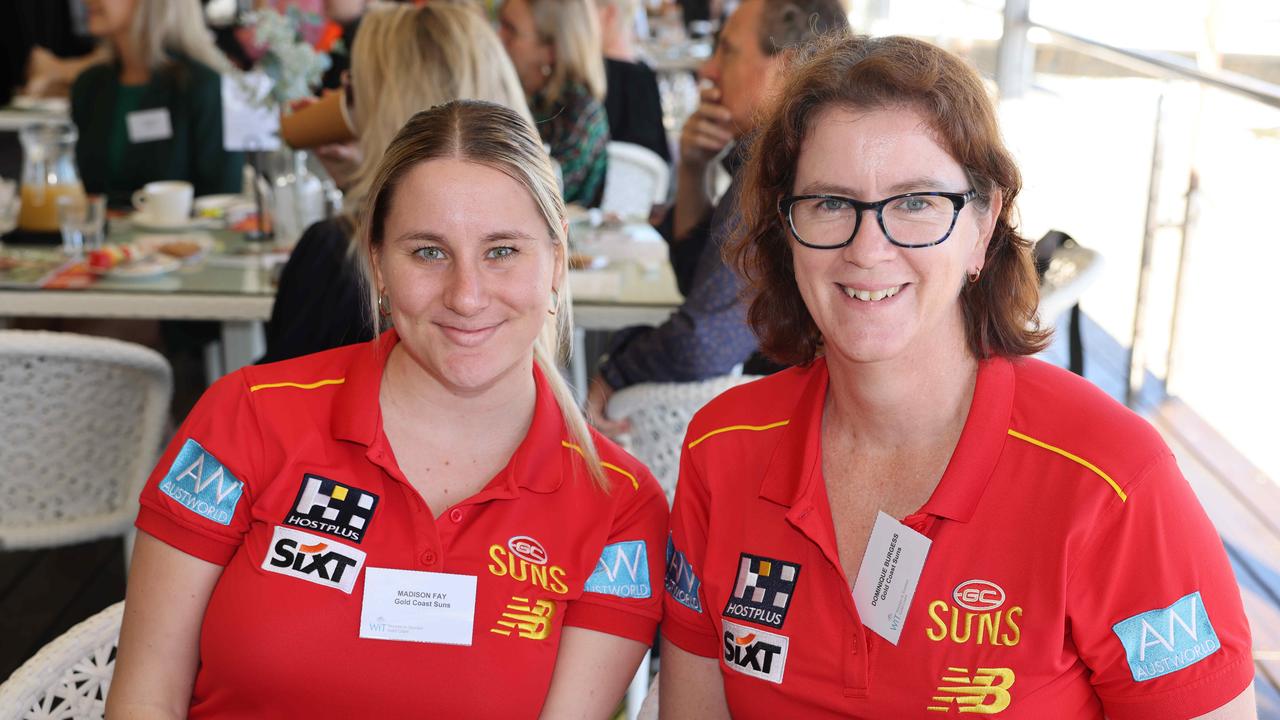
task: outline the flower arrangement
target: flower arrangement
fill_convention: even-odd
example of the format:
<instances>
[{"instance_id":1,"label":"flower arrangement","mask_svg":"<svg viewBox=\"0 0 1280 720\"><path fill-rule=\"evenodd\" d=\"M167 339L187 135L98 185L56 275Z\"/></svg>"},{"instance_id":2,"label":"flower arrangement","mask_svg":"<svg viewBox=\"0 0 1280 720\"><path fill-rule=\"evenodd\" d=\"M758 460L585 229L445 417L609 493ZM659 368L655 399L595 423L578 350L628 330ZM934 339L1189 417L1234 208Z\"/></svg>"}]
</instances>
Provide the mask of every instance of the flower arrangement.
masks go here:
<instances>
[{"instance_id":1,"label":"flower arrangement","mask_svg":"<svg viewBox=\"0 0 1280 720\"><path fill-rule=\"evenodd\" d=\"M246 26L252 29L251 39L246 43L248 53L256 60L257 68L270 78L271 84L265 95L257 98L262 105L283 106L296 99L310 96L331 63L329 56L324 50L336 50L325 32L327 22L319 13L303 11L291 5L284 12L268 7L250 12L245 16ZM320 50L322 40L327 47Z\"/></svg>"}]
</instances>

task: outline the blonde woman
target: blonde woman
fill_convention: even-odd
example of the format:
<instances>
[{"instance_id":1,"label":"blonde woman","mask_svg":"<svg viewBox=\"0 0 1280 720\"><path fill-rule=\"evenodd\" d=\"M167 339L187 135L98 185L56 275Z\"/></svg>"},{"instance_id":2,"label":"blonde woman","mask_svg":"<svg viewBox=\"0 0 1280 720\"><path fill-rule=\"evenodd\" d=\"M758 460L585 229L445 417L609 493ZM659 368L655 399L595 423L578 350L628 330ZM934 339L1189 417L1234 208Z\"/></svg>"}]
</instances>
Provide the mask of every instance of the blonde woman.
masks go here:
<instances>
[{"instance_id":1,"label":"blonde woman","mask_svg":"<svg viewBox=\"0 0 1280 720\"><path fill-rule=\"evenodd\" d=\"M365 13L352 51L351 84L352 111L359 136L350 155L356 162L344 176L348 214L315 224L304 233L283 271L268 333L265 362L281 360L373 338L372 326L362 308L363 291L351 250L357 216L384 151L393 136L415 112L458 98L482 99L502 104L531 120L516 73L503 52L497 36L478 9L464 2L433 2L417 8L406 5L376 5Z\"/></svg>"},{"instance_id":2,"label":"blonde woman","mask_svg":"<svg viewBox=\"0 0 1280 720\"><path fill-rule=\"evenodd\" d=\"M372 342L235 372L212 386L177 433L144 490L108 717L609 718L658 625L666 532L666 500L645 468L587 426L554 362L570 329L565 215L550 162L528 120L508 107L477 101L455 101L415 115L391 142L369 184L357 244L370 289L365 310L391 327Z\"/></svg>"},{"instance_id":3,"label":"blonde woman","mask_svg":"<svg viewBox=\"0 0 1280 720\"><path fill-rule=\"evenodd\" d=\"M242 180L242 157L222 150L221 73L230 66L205 26L199 0L87 0L89 31L112 47L113 60L86 69L77 76L71 92L71 115L80 132L76 150L81 177L88 192L105 193L111 206L128 206L131 193L148 182L159 180L185 180L194 184L196 195L239 191Z\"/></svg>"},{"instance_id":4,"label":"blonde woman","mask_svg":"<svg viewBox=\"0 0 1280 720\"><path fill-rule=\"evenodd\" d=\"M609 121L603 105L606 92L606 82L598 17L592 0L505 0L499 15L502 42L511 58L536 119L542 139L562 169L564 201L590 206L598 205L602 195L607 167L606 147L609 140Z\"/></svg>"}]
</instances>

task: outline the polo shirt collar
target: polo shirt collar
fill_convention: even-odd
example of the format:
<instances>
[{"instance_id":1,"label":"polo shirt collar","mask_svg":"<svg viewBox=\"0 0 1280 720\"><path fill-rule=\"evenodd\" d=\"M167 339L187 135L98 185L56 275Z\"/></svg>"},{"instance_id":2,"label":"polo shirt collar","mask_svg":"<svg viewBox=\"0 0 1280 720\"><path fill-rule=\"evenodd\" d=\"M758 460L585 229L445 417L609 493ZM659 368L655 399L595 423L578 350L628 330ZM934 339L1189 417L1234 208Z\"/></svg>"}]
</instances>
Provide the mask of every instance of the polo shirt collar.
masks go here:
<instances>
[{"instance_id":1,"label":"polo shirt collar","mask_svg":"<svg viewBox=\"0 0 1280 720\"><path fill-rule=\"evenodd\" d=\"M980 361L973 399L957 446L940 482L921 511L965 523L970 520L987 486L1006 440L1014 394L1014 372L1009 359L994 357ZM760 497L788 507L802 504L817 492L825 492L825 486L814 480L821 476L821 421L829 378L825 358L818 358L808 371L809 375L771 459L761 486Z\"/></svg>"},{"instance_id":2,"label":"polo shirt collar","mask_svg":"<svg viewBox=\"0 0 1280 720\"><path fill-rule=\"evenodd\" d=\"M537 394L533 418L525 436L507 464L485 489L504 495L513 495L521 488L546 493L553 492L559 488L566 473L573 473L579 465L573 451L565 447L568 437L563 416L548 381L536 362L533 371ZM390 329L368 344L368 349L358 349L347 371L345 382L338 388L331 425L334 437L370 447L381 440L382 426L379 398L380 385L387 358L399 339L394 329Z\"/></svg>"}]
</instances>

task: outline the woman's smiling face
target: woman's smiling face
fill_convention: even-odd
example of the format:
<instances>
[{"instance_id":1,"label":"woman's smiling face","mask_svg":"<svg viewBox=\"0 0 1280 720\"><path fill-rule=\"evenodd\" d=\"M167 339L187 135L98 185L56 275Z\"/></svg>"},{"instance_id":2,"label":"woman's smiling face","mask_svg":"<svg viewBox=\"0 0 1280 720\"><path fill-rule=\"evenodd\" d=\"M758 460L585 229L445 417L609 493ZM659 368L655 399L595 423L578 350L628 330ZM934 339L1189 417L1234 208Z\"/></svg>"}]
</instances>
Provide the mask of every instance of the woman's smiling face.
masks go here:
<instances>
[{"instance_id":1,"label":"woman's smiling face","mask_svg":"<svg viewBox=\"0 0 1280 720\"><path fill-rule=\"evenodd\" d=\"M812 249L791 240L796 281L810 314L821 332L826 352L858 363L903 358L904 353L929 352L934 341L964 335L959 294L969 272L980 268L999 208L997 200L987 205L969 201L962 209L947 241L931 247L905 248L890 244L871 210L864 214L853 242L840 249ZM803 142L797 164L793 194L835 194L870 203L907 192L932 191L964 193L972 189L965 169L940 145L922 115L905 106L865 111L833 106L817 114Z\"/></svg>"},{"instance_id":2,"label":"woman's smiling face","mask_svg":"<svg viewBox=\"0 0 1280 720\"><path fill-rule=\"evenodd\" d=\"M549 315L552 289L558 287L561 246L553 241L546 222L530 193L516 180L493 167L454 158L427 160L408 171L397 185L374 259L376 281L388 300L392 319L405 349L421 368L450 390L477 393L512 373L528 369L535 341Z\"/></svg>"}]
</instances>

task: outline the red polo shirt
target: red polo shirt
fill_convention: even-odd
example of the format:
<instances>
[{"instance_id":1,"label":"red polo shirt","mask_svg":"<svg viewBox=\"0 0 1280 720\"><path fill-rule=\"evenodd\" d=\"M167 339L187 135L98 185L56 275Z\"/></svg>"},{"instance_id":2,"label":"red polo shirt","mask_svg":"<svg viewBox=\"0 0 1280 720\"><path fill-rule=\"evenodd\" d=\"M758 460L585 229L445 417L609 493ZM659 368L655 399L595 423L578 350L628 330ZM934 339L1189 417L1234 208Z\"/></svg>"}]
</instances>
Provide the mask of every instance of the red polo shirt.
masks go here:
<instances>
[{"instance_id":1,"label":"red polo shirt","mask_svg":"<svg viewBox=\"0 0 1280 720\"><path fill-rule=\"evenodd\" d=\"M972 404L960 441L932 498L904 522L933 541L897 647L861 624L838 553L821 467L820 428L828 377L825 360L730 390L695 416L687 436L668 549L665 637L689 652L718 659L730 708L735 718L904 718L966 713L1015 718L1190 718L1226 703L1244 690L1253 676L1249 629L1223 545L1161 439L1150 426L1082 379L1033 359L982 361Z\"/></svg>"},{"instance_id":2,"label":"red polo shirt","mask_svg":"<svg viewBox=\"0 0 1280 720\"><path fill-rule=\"evenodd\" d=\"M613 488L606 494L589 476L545 380L536 369L537 401L531 428L505 468L481 491L443 510L437 518L400 472L383 430L377 396L386 357L398 339L392 330L379 340L233 373L212 386L179 430L141 495L138 528L194 556L225 566L205 613L190 717L536 717L544 703L564 626L587 628L649 643L661 616L660 592L649 584L661 574L667 515L665 497L646 469L602 436L594 436ZM477 579L475 613L470 647L359 638L364 578L369 567L474 575Z\"/></svg>"}]
</instances>

